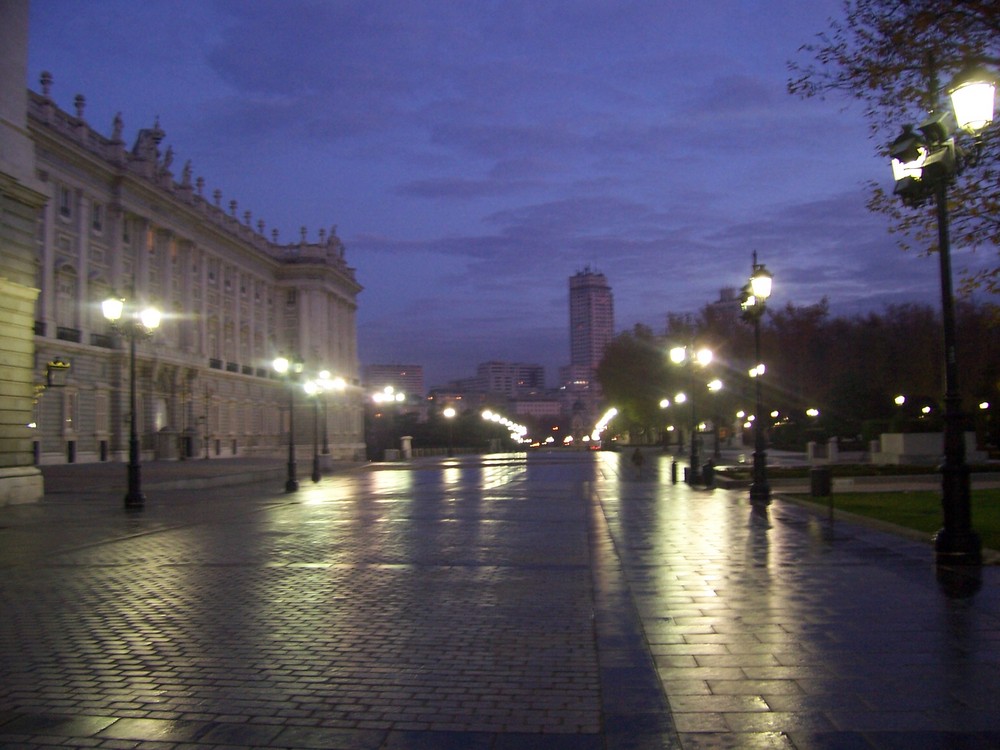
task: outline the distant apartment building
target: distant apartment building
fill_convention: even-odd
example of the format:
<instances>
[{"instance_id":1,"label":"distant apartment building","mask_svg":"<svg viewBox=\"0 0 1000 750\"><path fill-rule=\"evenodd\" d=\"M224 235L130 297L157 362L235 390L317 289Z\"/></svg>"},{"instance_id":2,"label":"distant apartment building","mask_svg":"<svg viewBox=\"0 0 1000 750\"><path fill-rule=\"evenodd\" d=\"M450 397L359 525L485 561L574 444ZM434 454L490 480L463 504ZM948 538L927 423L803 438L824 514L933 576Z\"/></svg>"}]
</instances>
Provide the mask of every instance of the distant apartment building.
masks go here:
<instances>
[{"instance_id":1,"label":"distant apartment building","mask_svg":"<svg viewBox=\"0 0 1000 750\"><path fill-rule=\"evenodd\" d=\"M387 386L392 387L395 391L404 393L409 397L421 398L425 394L424 374L422 365L406 364L371 364L364 367L364 382L367 389L374 391L383 389Z\"/></svg>"},{"instance_id":2,"label":"distant apartment building","mask_svg":"<svg viewBox=\"0 0 1000 750\"><path fill-rule=\"evenodd\" d=\"M542 394L516 399L511 402L514 414L520 417L531 417L540 422L557 421L563 412L563 405L556 391Z\"/></svg>"},{"instance_id":3,"label":"distant apartment building","mask_svg":"<svg viewBox=\"0 0 1000 750\"><path fill-rule=\"evenodd\" d=\"M605 348L614 336L614 319L613 296L605 275L593 271L588 267L569 278L570 350L570 367L594 371L603 357Z\"/></svg>"},{"instance_id":4,"label":"distant apartment building","mask_svg":"<svg viewBox=\"0 0 1000 750\"><path fill-rule=\"evenodd\" d=\"M347 390L323 396L324 442L335 459L363 456L363 411L356 340L356 297L361 290L335 231L320 230L317 242L307 242L305 229L290 243L279 243L277 230L265 235L265 224L216 190L206 195L204 180L185 162L175 178L174 151L161 148L166 135L157 122L138 130L128 148L122 118L116 117L107 136L92 128L85 119L85 98L77 94L72 113L58 108L51 95L52 77L43 73L40 93L20 89L27 103L25 129L33 145L34 173L46 203L35 212L37 227L33 283L40 291L34 310L34 459L40 463L125 460L131 421L137 425L143 459L283 454L291 422L303 453L311 448L313 406L303 395L292 400L288 390L302 385L279 377L270 364L279 354L302 362L304 379L325 370L347 382ZM112 295L161 308L164 323L149 338L135 343L137 410L130 414L130 341L101 316L101 301ZM46 379L49 362L67 364L57 385ZM292 401L302 418L289 419Z\"/></svg>"},{"instance_id":5,"label":"distant apartment building","mask_svg":"<svg viewBox=\"0 0 1000 750\"><path fill-rule=\"evenodd\" d=\"M497 361L491 361L477 365L477 378L483 383L483 390L489 393L499 393L514 398L543 390L545 386L545 372L543 366L535 364L516 363Z\"/></svg>"},{"instance_id":6,"label":"distant apartment building","mask_svg":"<svg viewBox=\"0 0 1000 750\"><path fill-rule=\"evenodd\" d=\"M512 399L537 393L545 389L545 371L543 365L497 361L491 361L478 364L475 376L450 381L446 387L448 391L467 393L480 393Z\"/></svg>"},{"instance_id":7,"label":"distant apartment building","mask_svg":"<svg viewBox=\"0 0 1000 750\"><path fill-rule=\"evenodd\" d=\"M715 318L731 327L736 327L742 322L742 302L737 290L731 286L720 289L719 298L708 306Z\"/></svg>"},{"instance_id":8,"label":"distant apartment building","mask_svg":"<svg viewBox=\"0 0 1000 750\"><path fill-rule=\"evenodd\" d=\"M600 387L596 379L596 371L603 357L605 348L614 336L613 294L604 274L593 271L589 266L569 278L570 364L560 370L564 403L564 413L572 416L574 432L585 434L597 410L601 397Z\"/></svg>"}]
</instances>

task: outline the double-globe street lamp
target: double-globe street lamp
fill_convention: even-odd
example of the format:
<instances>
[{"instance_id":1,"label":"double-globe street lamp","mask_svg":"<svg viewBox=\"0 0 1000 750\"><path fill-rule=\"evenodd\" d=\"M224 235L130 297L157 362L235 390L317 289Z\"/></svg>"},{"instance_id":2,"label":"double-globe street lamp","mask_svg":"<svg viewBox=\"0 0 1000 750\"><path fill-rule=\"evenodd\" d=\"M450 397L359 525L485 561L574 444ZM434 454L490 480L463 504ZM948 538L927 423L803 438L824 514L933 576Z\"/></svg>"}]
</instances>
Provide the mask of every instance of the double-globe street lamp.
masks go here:
<instances>
[{"instance_id":1,"label":"double-globe street lamp","mask_svg":"<svg viewBox=\"0 0 1000 750\"><path fill-rule=\"evenodd\" d=\"M313 454L311 480L315 483L319 482L321 477L319 453L319 433L318 429L319 419L319 396L322 391L322 387L317 380L309 379L303 385L303 389L308 397L312 398L313 410Z\"/></svg>"},{"instance_id":2,"label":"double-globe street lamp","mask_svg":"<svg viewBox=\"0 0 1000 750\"><path fill-rule=\"evenodd\" d=\"M929 198L935 202L937 224L945 363L944 462L942 468L942 500L943 526L935 536L936 561L940 565L981 565L981 540L972 528L969 468L965 458L964 421L958 384L956 350L956 326L951 271L948 201L948 187L965 166L976 163L981 145L979 135L994 119L995 78L980 67L964 70L948 88L953 110L935 111L915 129L909 124L890 147L895 185L894 191L908 208L921 207ZM956 130L974 137L974 147L967 151L958 143ZM936 99L937 82L932 80L932 102Z\"/></svg>"},{"instance_id":3,"label":"double-globe street lamp","mask_svg":"<svg viewBox=\"0 0 1000 750\"><path fill-rule=\"evenodd\" d=\"M754 441L753 466L753 475L750 491L750 502L754 511L764 515L771 499L770 488L767 477L766 442L762 392L762 377L766 369L761 360L761 350L760 321L765 311L766 301L771 294L772 277L763 264L758 264L756 251L754 252L750 279L744 287L741 303L744 320L753 324L754 329L755 365L749 372L755 383L755 418L753 423Z\"/></svg>"},{"instance_id":4,"label":"double-globe street lamp","mask_svg":"<svg viewBox=\"0 0 1000 750\"><path fill-rule=\"evenodd\" d=\"M710 364L713 358L713 352L706 348L695 350L693 345L688 347L682 346L672 348L669 353L671 361L678 365L685 364L688 370L689 387L692 392L691 403L690 467L689 474L689 484L696 484L700 477L698 450L698 423L696 417L696 399L694 395L694 373L693 368L696 363L703 368ZM675 399L675 403L679 403L681 399Z\"/></svg>"},{"instance_id":5,"label":"double-globe street lamp","mask_svg":"<svg viewBox=\"0 0 1000 750\"><path fill-rule=\"evenodd\" d=\"M287 388L289 395L289 423L287 473L285 487L286 492L294 492L299 489L295 453L295 432L294 423L295 401L295 381L303 369L303 363L281 356L273 360L272 365L275 372L286 380Z\"/></svg>"},{"instance_id":6,"label":"double-globe street lamp","mask_svg":"<svg viewBox=\"0 0 1000 750\"><path fill-rule=\"evenodd\" d=\"M160 310L151 306L141 308L135 304L133 300L112 296L102 302L102 313L117 331L129 339L130 393L130 413L129 458L127 472L127 493L124 501L126 510L138 510L144 506L145 498L141 488L141 463L137 421L136 366L136 343L138 339L148 338L159 325L161 317Z\"/></svg>"},{"instance_id":7,"label":"double-globe street lamp","mask_svg":"<svg viewBox=\"0 0 1000 750\"><path fill-rule=\"evenodd\" d=\"M319 440L319 399L323 397L323 433L322 454L329 457L328 423L327 405L325 393L332 390L343 391L346 387L346 381L342 378L333 378L328 370L322 370L316 378L307 380L303 385L304 392L313 400L313 461L311 478L313 482L319 482L321 475Z\"/></svg>"}]
</instances>

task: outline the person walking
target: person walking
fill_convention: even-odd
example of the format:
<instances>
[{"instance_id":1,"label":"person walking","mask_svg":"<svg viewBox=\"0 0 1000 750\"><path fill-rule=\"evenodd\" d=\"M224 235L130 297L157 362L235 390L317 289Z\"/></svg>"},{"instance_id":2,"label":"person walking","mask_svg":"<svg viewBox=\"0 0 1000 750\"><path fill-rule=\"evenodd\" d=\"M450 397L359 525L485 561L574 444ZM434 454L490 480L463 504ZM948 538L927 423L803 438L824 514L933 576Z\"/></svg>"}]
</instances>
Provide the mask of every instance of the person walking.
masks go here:
<instances>
[{"instance_id":1,"label":"person walking","mask_svg":"<svg viewBox=\"0 0 1000 750\"><path fill-rule=\"evenodd\" d=\"M644 456L640 448L637 447L632 456L631 460L637 471L638 478L642 479L642 469L644 462Z\"/></svg>"}]
</instances>

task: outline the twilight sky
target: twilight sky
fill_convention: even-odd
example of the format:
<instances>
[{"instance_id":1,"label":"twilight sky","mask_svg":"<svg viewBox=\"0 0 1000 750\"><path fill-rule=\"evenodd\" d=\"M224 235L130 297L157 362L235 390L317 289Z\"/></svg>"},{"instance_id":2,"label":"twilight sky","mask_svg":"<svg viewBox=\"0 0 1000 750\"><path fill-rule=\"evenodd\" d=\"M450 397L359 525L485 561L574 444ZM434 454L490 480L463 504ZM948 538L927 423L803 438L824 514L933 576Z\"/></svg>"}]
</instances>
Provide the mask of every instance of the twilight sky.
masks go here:
<instances>
[{"instance_id":1,"label":"twilight sky","mask_svg":"<svg viewBox=\"0 0 1000 750\"><path fill-rule=\"evenodd\" d=\"M618 330L643 322L661 332L667 312L696 312L724 287L741 287L749 275L753 249L775 276L773 304L808 305L827 295L835 314L882 308L893 301L939 301L937 260L898 250L884 220L865 211L866 180L892 181L888 163L878 158L859 107L840 100L804 101L785 93L786 63L842 10L838 0L147 0L32 0L28 86L37 92L43 69L54 74L53 99L70 112L77 92L87 96L86 121L107 136L117 111L122 113L127 144L158 115L178 173L187 160L213 190L278 230L282 243L335 225L365 291L359 296L358 334L362 363L422 363L428 387L474 373L476 363L497 359L545 364L550 385L568 358L568 277L586 266L605 273L614 292ZM955 274L989 259L954 248Z\"/></svg>"}]
</instances>

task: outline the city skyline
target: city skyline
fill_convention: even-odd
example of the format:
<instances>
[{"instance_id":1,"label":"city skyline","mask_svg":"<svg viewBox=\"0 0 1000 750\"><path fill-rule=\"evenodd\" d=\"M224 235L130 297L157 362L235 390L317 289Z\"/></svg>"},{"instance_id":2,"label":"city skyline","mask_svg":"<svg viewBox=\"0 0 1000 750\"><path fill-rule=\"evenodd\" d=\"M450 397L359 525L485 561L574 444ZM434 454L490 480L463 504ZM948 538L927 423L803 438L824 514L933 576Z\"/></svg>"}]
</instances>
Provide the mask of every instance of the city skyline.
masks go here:
<instances>
[{"instance_id":1,"label":"city skyline","mask_svg":"<svg viewBox=\"0 0 1000 750\"><path fill-rule=\"evenodd\" d=\"M689 4L580 2L459 4L428 2L146 2L102 1L32 3L27 86L38 92L40 72L52 72L54 101L70 112L77 93L86 97L84 118L105 134L120 110L127 142L159 118L178 171L189 161L209 193L217 189L289 243L305 225L310 239L335 226L364 290L359 298L358 329L361 364L407 361L423 365L429 386L464 376L480 361L538 361L551 374L570 361L565 278L588 265L601 269L615 291L617 331L642 322L659 330L668 312L695 312L716 299L720 289L744 284L754 249L775 277L773 305L809 305L827 296L835 313L879 309L890 302L923 301L936 307L938 284L935 260L898 250L884 218L866 212L866 182L892 183L888 165L870 136L861 109L845 100L804 101L785 93L786 63L842 12L840 0ZM955 272L985 265L990 259L955 247Z\"/></svg>"}]
</instances>

